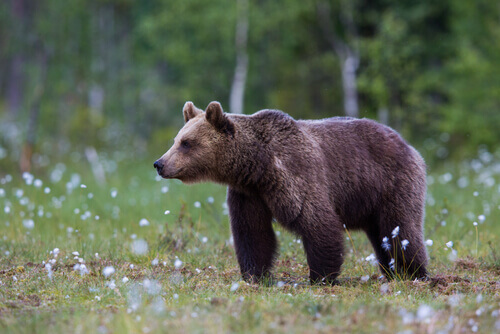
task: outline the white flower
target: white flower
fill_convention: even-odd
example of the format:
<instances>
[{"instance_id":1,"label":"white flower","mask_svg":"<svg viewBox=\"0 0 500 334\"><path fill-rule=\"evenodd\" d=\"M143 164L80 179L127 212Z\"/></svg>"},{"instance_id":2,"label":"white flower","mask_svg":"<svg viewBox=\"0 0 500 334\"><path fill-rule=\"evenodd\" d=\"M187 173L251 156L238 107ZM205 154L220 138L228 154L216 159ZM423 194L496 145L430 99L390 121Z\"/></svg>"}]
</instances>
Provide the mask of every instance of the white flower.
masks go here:
<instances>
[{"instance_id":1,"label":"white flower","mask_svg":"<svg viewBox=\"0 0 500 334\"><path fill-rule=\"evenodd\" d=\"M88 187L84 184L81 184L80 187L82 188L86 188Z\"/></svg>"},{"instance_id":2,"label":"white flower","mask_svg":"<svg viewBox=\"0 0 500 334\"><path fill-rule=\"evenodd\" d=\"M430 317L434 314L434 312L433 308L427 305L423 304L421 305L420 305L417 311L416 316L417 320L421 321L425 321L428 322Z\"/></svg>"},{"instance_id":3,"label":"white flower","mask_svg":"<svg viewBox=\"0 0 500 334\"><path fill-rule=\"evenodd\" d=\"M372 253L364 259L366 260L364 261L370 262L370 264L375 266L375 265L379 264L378 263L377 259L374 253Z\"/></svg>"},{"instance_id":4,"label":"white flower","mask_svg":"<svg viewBox=\"0 0 500 334\"><path fill-rule=\"evenodd\" d=\"M112 189L110 194L112 198L116 198L117 194L117 190L116 189Z\"/></svg>"},{"instance_id":5,"label":"white flower","mask_svg":"<svg viewBox=\"0 0 500 334\"><path fill-rule=\"evenodd\" d=\"M425 244L428 246L432 246L433 244L433 240L429 239L425 241Z\"/></svg>"},{"instance_id":6,"label":"white flower","mask_svg":"<svg viewBox=\"0 0 500 334\"><path fill-rule=\"evenodd\" d=\"M25 219L27 220L23 220L23 223L22 221L24 227L28 229L33 229L35 225L34 221L31 219Z\"/></svg>"},{"instance_id":7,"label":"white flower","mask_svg":"<svg viewBox=\"0 0 500 334\"><path fill-rule=\"evenodd\" d=\"M405 249L406 251L406 248L409 243L409 241L405 239L401 242L401 245L404 251Z\"/></svg>"},{"instance_id":8,"label":"white flower","mask_svg":"<svg viewBox=\"0 0 500 334\"><path fill-rule=\"evenodd\" d=\"M74 265L73 270L78 271L79 271L81 276L82 276L89 273L88 269L87 269L85 264L82 264L78 263Z\"/></svg>"},{"instance_id":9,"label":"white flower","mask_svg":"<svg viewBox=\"0 0 500 334\"><path fill-rule=\"evenodd\" d=\"M115 274L115 270L112 266L108 266L104 268L102 273L103 273L104 276L107 277L113 274L114 272Z\"/></svg>"},{"instance_id":10,"label":"white flower","mask_svg":"<svg viewBox=\"0 0 500 334\"><path fill-rule=\"evenodd\" d=\"M41 187L43 183L40 179L36 179L33 184L36 188L40 188Z\"/></svg>"},{"instance_id":11,"label":"white flower","mask_svg":"<svg viewBox=\"0 0 500 334\"><path fill-rule=\"evenodd\" d=\"M390 269L394 270L394 266L395 262L394 258L391 258L391 261L389 263Z\"/></svg>"},{"instance_id":12,"label":"white flower","mask_svg":"<svg viewBox=\"0 0 500 334\"><path fill-rule=\"evenodd\" d=\"M391 246L388 241L389 240L388 237L384 237L382 241L382 248L387 251L389 251L391 248Z\"/></svg>"},{"instance_id":13,"label":"white flower","mask_svg":"<svg viewBox=\"0 0 500 334\"><path fill-rule=\"evenodd\" d=\"M122 280L123 283L126 283L130 280L126 277L123 277Z\"/></svg>"},{"instance_id":14,"label":"white flower","mask_svg":"<svg viewBox=\"0 0 500 334\"><path fill-rule=\"evenodd\" d=\"M156 295L160 293L161 291L161 284L156 280L144 279L142 283L147 293L151 295Z\"/></svg>"},{"instance_id":15,"label":"white flower","mask_svg":"<svg viewBox=\"0 0 500 334\"><path fill-rule=\"evenodd\" d=\"M398 225L392 232L392 238L394 238L398 236L400 228L399 227Z\"/></svg>"},{"instance_id":16,"label":"white flower","mask_svg":"<svg viewBox=\"0 0 500 334\"><path fill-rule=\"evenodd\" d=\"M446 245L448 248L452 248L453 247L453 243L454 242L450 241L446 243Z\"/></svg>"},{"instance_id":17,"label":"white flower","mask_svg":"<svg viewBox=\"0 0 500 334\"><path fill-rule=\"evenodd\" d=\"M154 258L156 259L152 260L151 264L154 266L158 265L159 261L158 258Z\"/></svg>"},{"instance_id":18,"label":"white flower","mask_svg":"<svg viewBox=\"0 0 500 334\"><path fill-rule=\"evenodd\" d=\"M48 264L45 264L45 268L47 271L47 272L49 279L52 279L53 275L52 266L50 263L46 263Z\"/></svg>"},{"instance_id":19,"label":"white flower","mask_svg":"<svg viewBox=\"0 0 500 334\"><path fill-rule=\"evenodd\" d=\"M142 239L137 239L132 242L131 249L132 247L132 252L138 255L143 255L147 253L148 249L148 245L146 241Z\"/></svg>"},{"instance_id":20,"label":"white flower","mask_svg":"<svg viewBox=\"0 0 500 334\"><path fill-rule=\"evenodd\" d=\"M479 223L483 223L485 220L485 215L481 214L483 215L479 215L478 217Z\"/></svg>"},{"instance_id":21,"label":"white flower","mask_svg":"<svg viewBox=\"0 0 500 334\"><path fill-rule=\"evenodd\" d=\"M22 177L25 181L27 185L31 185L33 181L34 177L33 175L28 172L24 172L22 175Z\"/></svg>"},{"instance_id":22,"label":"white flower","mask_svg":"<svg viewBox=\"0 0 500 334\"><path fill-rule=\"evenodd\" d=\"M75 251L71 253L75 256L79 256L80 255L78 251Z\"/></svg>"},{"instance_id":23,"label":"white flower","mask_svg":"<svg viewBox=\"0 0 500 334\"><path fill-rule=\"evenodd\" d=\"M146 219L144 218L140 220L139 225L139 226L143 227L141 226L149 226L150 224L150 222Z\"/></svg>"},{"instance_id":24,"label":"white flower","mask_svg":"<svg viewBox=\"0 0 500 334\"><path fill-rule=\"evenodd\" d=\"M207 202L211 204L214 203L214 198L211 196L207 198Z\"/></svg>"},{"instance_id":25,"label":"white flower","mask_svg":"<svg viewBox=\"0 0 500 334\"><path fill-rule=\"evenodd\" d=\"M451 261L455 261L457 258L458 257L457 252L455 249L451 249L451 251L448 256L448 259Z\"/></svg>"},{"instance_id":26,"label":"white flower","mask_svg":"<svg viewBox=\"0 0 500 334\"><path fill-rule=\"evenodd\" d=\"M473 222L473 226L478 226L478 223L477 222Z\"/></svg>"},{"instance_id":27,"label":"white flower","mask_svg":"<svg viewBox=\"0 0 500 334\"><path fill-rule=\"evenodd\" d=\"M198 201L197 200L194 204L194 205L196 208L200 208L201 207L201 203Z\"/></svg>"},{"instance_id":28,"label":"white flower","mask_svg":"<svg viewBox=\"0 0 500 334\"><path fill-rule=\"evenodd\" d=\"M179 269L183 264L183 262L179 259L177 258L174 263L174 267L177 269Z\"/></svg>"},{"instance_id":29,"label":"white flower","mask_svg":"<svg viewBox=\"0 0 500 334\"><path fill-rule=\"evenodd\" d=\"M45 187L44 189L44 193L47 194L49 194L51 190L49 187Z\"/></svg>"},{"instance_id":30,"label":"white flower","mask_svg":"<svg viewBox=\"0 0 500 334\"><path fill-rule=\"evenodd\" d=\"M163 213L166 215L170 214L170 210L167 210Z\"/></svg>"},{"instance_id":31,"label":"white flower","mask_svg":"<svg viewBox=\"0 0 500 334\"><path fill-rule=\"evenodd\" d=\"M230 290L231 292L235 292L239 287L239 283L236 282L232 284Z\"/></svg>"},{"instance_id":32,"label":"white flower","mask_svg":"<svg viewBox=\"0 0 500 334\"><path fill-rule=\"evenodd\" d=\"M208 240L208 238L206 237L204 237L201 239L202 243L206 243Z\"/></svg>"},{"instance_id":33,"label":"white flower","mask_svg":"<svg viewBox=\"0 0 500 334\"><path fill-rule=\"evenodd\" d=\"M99 296L95 296L95 299L98 301L102 300L101 299L101 297Z\"/></svg>"}]
</instances>

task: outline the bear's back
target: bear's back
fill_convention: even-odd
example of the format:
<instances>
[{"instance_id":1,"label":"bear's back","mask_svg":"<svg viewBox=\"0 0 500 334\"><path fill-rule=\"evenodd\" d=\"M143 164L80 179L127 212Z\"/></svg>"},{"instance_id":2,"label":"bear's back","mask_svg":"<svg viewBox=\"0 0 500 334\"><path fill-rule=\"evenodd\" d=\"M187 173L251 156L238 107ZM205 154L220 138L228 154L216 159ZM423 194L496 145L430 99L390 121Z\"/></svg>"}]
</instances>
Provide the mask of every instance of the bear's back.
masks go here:
<instances>
[{"instance_id":1,"label":"bear's back","mask_svg":"<svg viewBox=\"0 0 500 334\"><path fill-rule=\"evenodd\" d=\"M349 154L360 155L364 159L368 158L376 160L383 159L392 159L403 160L419 158L419 154L392 128L369 119L360 119L349 117L333 117L327 119L308 121L299 121L301 128L303 128L305 133L309 134L319 142L324 149L337 151L344 155Z\"/></svg>"}]
</instances>

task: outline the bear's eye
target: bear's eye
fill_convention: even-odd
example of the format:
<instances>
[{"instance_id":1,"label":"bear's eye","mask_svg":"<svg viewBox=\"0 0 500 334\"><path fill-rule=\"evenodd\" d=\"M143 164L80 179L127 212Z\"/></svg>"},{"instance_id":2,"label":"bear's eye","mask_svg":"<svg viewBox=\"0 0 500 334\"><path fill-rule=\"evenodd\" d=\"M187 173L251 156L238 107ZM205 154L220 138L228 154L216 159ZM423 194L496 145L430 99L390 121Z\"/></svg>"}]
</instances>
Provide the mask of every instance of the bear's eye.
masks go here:
<instances>
[{"instance_id":1,"label":"bear's eye","mask_svg":"<svg viewBox=\"0 0 500 334\"><path fill-rule=\"evenodd\" d=\"M189 150L191 148L191 144L190 142L186 140L182 140L180 144L181 148L184 150Z\"/></svg>"}]
</instances>

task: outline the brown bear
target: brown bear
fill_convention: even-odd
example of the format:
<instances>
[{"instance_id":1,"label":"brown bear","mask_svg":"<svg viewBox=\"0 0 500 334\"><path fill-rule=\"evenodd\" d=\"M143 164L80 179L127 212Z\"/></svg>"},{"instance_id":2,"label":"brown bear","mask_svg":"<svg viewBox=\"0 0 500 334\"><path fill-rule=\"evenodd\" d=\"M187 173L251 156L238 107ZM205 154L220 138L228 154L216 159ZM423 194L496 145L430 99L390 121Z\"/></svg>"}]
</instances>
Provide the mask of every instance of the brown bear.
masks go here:
<instances>
[{"instance_id":1,"label":"brown bear","mask_svg":"<svg viewBox=\"0 0 500 334\"><path fill-rule=\"evenodd\" d=\"M204 112L188 101L183 108L185 124L176 137L173 146L153 164L159 175L165 178L175 178L187 183L202 181L214 181L228 186L227 201L236 254L243 277L248 280L259 281L269 276L277 251L277 243L272 224L273 218L288 230L300 236L305 249L312 283L333 282L340 272L344 257L344 229L359 229L365 231L374 249L383 274L390 278L397 276L410 279L426 277L427 255L423 240L424 203L426 192L426 166L420 154L395 131L372 120L338 117L316 120L296 120L279 110L263 110L249 116L224 113L219 102L211 102Z\"/></svg>"}]
</instances>

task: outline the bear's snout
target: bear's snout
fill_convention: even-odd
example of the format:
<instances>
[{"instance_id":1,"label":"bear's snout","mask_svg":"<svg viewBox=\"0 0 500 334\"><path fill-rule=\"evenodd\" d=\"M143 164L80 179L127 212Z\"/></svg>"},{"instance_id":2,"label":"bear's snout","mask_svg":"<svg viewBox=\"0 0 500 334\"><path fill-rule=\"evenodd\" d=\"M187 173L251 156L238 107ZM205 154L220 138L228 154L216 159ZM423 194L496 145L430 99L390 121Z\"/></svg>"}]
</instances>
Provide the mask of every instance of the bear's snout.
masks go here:
<instances>
[{"instance_id":1,"label":"bear's snout","mask_svg":"<svg viewBox=\"0 0 500 334\"><path fill-rule=\"evenodd\" d=\"M163 168L163 165L161 161L159 160L158 160L154 162L154 167L157 171L160 176L160 174Z\"/></svg>"},{"instance_id":2,"label":"bear's snout","mask_svg":"<svg viewBox=\"0 0 500 334\"><path fill-rule=\"evenodd\" d=\"M179 172L171 162L167 161L166 161L164 157L162 157L154 162L153 166L157 171L158 175L162 177L163 178L176 178L178 173Z\"/></svg>"}]
</instances>

